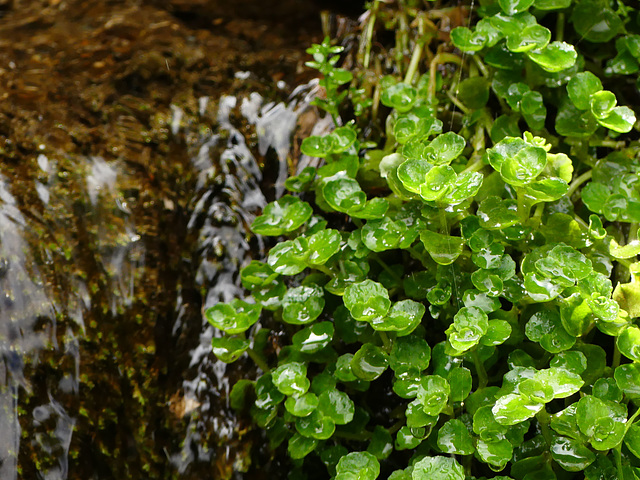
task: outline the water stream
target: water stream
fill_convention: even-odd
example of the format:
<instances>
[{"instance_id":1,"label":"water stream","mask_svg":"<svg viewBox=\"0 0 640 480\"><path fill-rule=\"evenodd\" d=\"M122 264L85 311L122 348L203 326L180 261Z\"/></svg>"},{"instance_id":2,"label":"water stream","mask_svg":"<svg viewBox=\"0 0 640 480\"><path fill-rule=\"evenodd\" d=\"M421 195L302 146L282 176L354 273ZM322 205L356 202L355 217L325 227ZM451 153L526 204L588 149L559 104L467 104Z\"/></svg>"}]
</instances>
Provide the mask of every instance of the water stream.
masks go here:
<instances>
[{"instance_id":1,"label":"water stream","mask_svg":"<svg viewBox=\"0 0 640 480\"><path fill-rule=\"evenodd\" d=\"M99 157L47 154L47 146L28 164L35 171L28 187L17 184L17 169L0 175L0 404L0 479L131 478L203 478L244 478L240 472L251 471L251 443L242 438L242 429L228 405L229 386L239 377L253 375L249 361L228 367L211 354L211 337L217 333L202 320L201 309L243 295L238 270L252 258L263 255L267 246L249 233L248 226L268 200L281 195L288 168L292 136L302 113L307 113L316 83L300 86L287 102L266 100L257 92L218 98L199 97L197 116L174 103L167 121L171 158L179 157L184 179L174 186L190 190L186 196L164 191L149 193L155 179L143 179L136 163ZM274 174L265 178L265 161Z\"/></svg>"}]
</instances>

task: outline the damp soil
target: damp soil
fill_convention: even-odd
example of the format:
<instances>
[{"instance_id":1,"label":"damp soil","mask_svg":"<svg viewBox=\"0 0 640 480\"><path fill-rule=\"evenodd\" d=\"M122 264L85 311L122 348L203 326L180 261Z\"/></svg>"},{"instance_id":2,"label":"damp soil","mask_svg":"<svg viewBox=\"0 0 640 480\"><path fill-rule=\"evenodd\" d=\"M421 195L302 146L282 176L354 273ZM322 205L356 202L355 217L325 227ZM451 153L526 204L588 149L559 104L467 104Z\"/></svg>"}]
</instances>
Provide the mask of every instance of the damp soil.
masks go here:
<instances>
[{"instance_id":1,"label":"damp soil","mask_svg":"<svg viewBox=\"0 0 640 480\"><path fill-rule=\"evenodd\" d=\"M210 219L212 197L234 211L233 203L243 203L242 193L230 194L227 178L237 170L216 168L215 158L241 135L260 169L275 157L272 151L260 155L255 127L243 121L221 133L220 100L258 93L264 100L285 101L295 86L309 81L314 75L304 65L306 47L321 40L319 9L303 0L0 0L0 198L2 227L14 231L16 237L0 232L0 282L4 292L0 302L0 392L4 409L13 409L14 423L0 439L1 478L88 479L183 479L276 478L262 467L275 461L260 453L260 437L234 418L227 401L229 381L252 372L246 362L227 368L216 363L210 351L192 353L209 340L204 334L201 311L210 289L222 281L222 263L230 264L228 283L237 285L237 268L244 258L233 258L232 242L203 249L202 228L226 224L232 236L244 228L239 217ZM214 163L206 172L193 165L207 144L207 162ZM238 241L248 248L261 248L241 233ZM196 207L207 190L209 210ZM224 121L239 115L236 102ZM262 178L261 190L269 191L268 178ZM208 368L197 367L206 358Z\"/></svg>"}]
</instances>

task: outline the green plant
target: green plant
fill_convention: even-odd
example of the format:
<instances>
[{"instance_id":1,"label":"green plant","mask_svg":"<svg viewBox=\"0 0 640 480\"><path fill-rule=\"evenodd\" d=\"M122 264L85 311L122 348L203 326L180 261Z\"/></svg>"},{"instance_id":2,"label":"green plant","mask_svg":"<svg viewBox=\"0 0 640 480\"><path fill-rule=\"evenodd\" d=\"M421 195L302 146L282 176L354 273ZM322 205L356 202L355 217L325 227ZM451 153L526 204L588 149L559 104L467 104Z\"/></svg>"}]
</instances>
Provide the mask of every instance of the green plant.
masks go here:
<instances>
[{"instance_id":1,"label":"green plant","mask_svg":"<svg viewBox=\"0 0 640 480\"><path fill-rule=\"evenodd\" d=\"M640 239L640 153L634 112L618 100L637 97L640 15L623 3L594 0L481 0L476 24L451 30L452 48L433 19L452 18L455 7L424 11L401 2L397 11L374 1L365 33L359 69L349 76L334 65L340 49L325 42L310 49L324 78L327 99L317 103L340 122L340 109L349 91L359 120L303 141L302 153L325 160L319 167L308 167L286 181L290 194L270 204L251 226L255 234L280 237L265 261L255 260L241 271L241 281L253 297L206 310L208 321L227 334L214 340L214 354L228 362L247 351L263 372L256 381L242 380L232 390L231 402L240 409L248 407L256 424L265 429L273 449L286 442L288 454L303 477L305 456L317 455L334 479L453 480L491 476L501 479L640 479L640 425L636 422L640 392ZM396 30L397 45L383 57L393 59L396 72L371 85L369 64L375 21ZM384 127L379 138L363 138L364 122ZM276 329L286 344L273 349L265 340ZM377 113L383 106L389 112L379 125ZM606 51L615 43L617 56L606 59ZM420 75L421 58L427 57L429 69Z\"/></svg>"}]
</instances>

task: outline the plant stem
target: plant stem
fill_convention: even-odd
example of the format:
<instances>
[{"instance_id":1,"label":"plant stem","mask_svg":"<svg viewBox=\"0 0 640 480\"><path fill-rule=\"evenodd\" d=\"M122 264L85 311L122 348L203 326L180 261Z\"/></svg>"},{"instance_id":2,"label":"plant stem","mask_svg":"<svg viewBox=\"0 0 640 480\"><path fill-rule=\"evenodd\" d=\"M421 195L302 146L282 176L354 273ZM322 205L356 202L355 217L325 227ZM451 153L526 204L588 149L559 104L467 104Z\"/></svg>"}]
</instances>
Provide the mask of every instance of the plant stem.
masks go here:
<instances>
[{"instance_id":1,"label":"plant stem","mask_svg":"<svg viewBox=\"0 0 640 480\"><path fill-rule=\"evenodd\" d=\"M407 72L405 76L404 82L408 84L412 84L419 65L424 47L424 42L421 40L419 40L416 45L413 51L412 57Z\"/></svg>"},{"instance_id":2,"label":"plant stem","mask_svg":"<svg viewBox=\"0 0 640 480\"><path fill-rule=\"evenodd\" d=\"M270 368L267 363L263 356L257 352L252 348L248 348L247 352L249 356L260 369L265 373L270 372Z\"/></svg>"},{"instance_id":3,"label":"plant stem","mask_svg":"<svg viewBox=\"0 0 640 480\"><path fill-rule=\"evenodd\" d=\"M380 331L379 330L379 335L383 343L384 349L388 354L391 350L392 344L386 332Z\"/></svg>"},{"instance_id":4,"label":"plant stem","mask_svg":"<svg viewBox=\"0 0 640 480\"><path fill-rule=\"evenodd\" d=\"M401 285L403 281L401 277L396 274L387 264L378 257L374 257L376 262L395 280Z\"/></svg>"},{"instance_id":5,"label":"plant stem","mask_svg":"<svg viewBox=\"0 0 640 480\"><path fill-rule=\"evenodd\" d=\"M484 77L489 77L490 74L487 68L478 56L474 55L470 56Z\"/></svg>"},{"instance_id":6,"label":"plant stem","mask_svg":"<svg viewBox=\"0 0 640 480\"><path fill-rule=\"evenodd\" d=\"M429 93L429 100L433 103L435 102L436 92L436 78L437 68L439 64L448 63L454 63L460 66L462 65L462 59L459 57L450 53L438 52L432 60L430 64L428 89Z\"/></svg>"},{"instance_id":7,"label":"plant stem","mask_svg":"<svg viewBox=\"0 0 640 480\"><path fill-rule=\"evenodd\" d=\"M576 178L570 185L566 195L570 198L577 190L581 185L592 178L592 171L591 169Z\"/></svg>"},{"instance_id":8,"label":"plant stem","mask_svg":"<svg viewBox=\"0 0 640 480\"><path fill-rule=\"evenodd\" d=\"M550 419L548 413L544 407L536 414L536 418L540 426L541 431L544 438L547 444L547 445L551 445L553 441L552 435L549 429L549 425Z\"/></svg>"},{"instance_id":9,"label":"plant stem","mask_svg":"<svg viewBox=\"0 0 640 480\"><path fill-rule=\"evenodd\" d=\"M621 353L617 346L617 343L614 342L614 349L612 361L612 369L613 369L617 368L620 364L621 358Z\"/></svg>"},{"instance_id":10,"label":"plant stem","mask_svg":"<svg viewBox=\"0 0 640 480\"><path fill-rule=\"evenodd\" d=\"M477 372L478 378L478 389L481 389L487 386L488 382L488 377L485 369L483 364L478 355L476 348L474 347L471 352L473 361Z\"/></svg>"},{"instance_id":11,"label":"plant stem","mask_svg":"<svg viewBox=\"0 0 640 480\"><path fill-rule=\"evenodd\" d=\"M563 13L559 13L557 17L556 26L556 36L555 40L560 42L563 41L564 31L565 18L565 14Z\"/></svg>"},{"instance_id":12,"label":"plant stem","mask_svg":"<svg viewBox=\"0 0 640 480\"><path fill-rule=\"evenodd\" d=\"M627 243L629 243L638 239L638 230L639 226L638 222L634 222L630 224L629 230L629 234L627 239Z\"/></svg>"},{"instance_id":13,"label":"plant stem","mask_svg":"<svg viewBox=\"0 0 640 480\"><path fill-rule=\"evenodd\" d=\"M365 34L362 38L363 38L364 48L364 56L363 63L364 69L368 69L369 65L371 52L373 32L377 14L378 6L378 0L374 0L374 3L370 11L370 16L367 24L367 28Z\"/></svg>"}]
</instances>

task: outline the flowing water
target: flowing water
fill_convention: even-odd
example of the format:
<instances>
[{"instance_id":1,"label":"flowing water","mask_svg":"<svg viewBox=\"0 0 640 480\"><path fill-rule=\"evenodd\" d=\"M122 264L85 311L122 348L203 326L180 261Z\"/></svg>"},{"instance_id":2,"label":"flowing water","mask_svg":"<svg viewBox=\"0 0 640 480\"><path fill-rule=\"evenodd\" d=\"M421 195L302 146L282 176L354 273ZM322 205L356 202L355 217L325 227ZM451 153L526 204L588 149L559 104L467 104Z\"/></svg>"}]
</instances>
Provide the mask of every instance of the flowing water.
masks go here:
<instances>
[{"instance_id":1,"label":"flowing water","mask_svg":"<svg viewBox=\"0 0 640 480\"><path fill-rule=\"evenodd\" d=\"M196 25L188 28L140 2L117 1L118 13L102 8L110 2L75 0L66 3L45 0L39 5L0 15L0 33L13 41L0 80L12 93L0 106L0 412L0 479L215 478L262 478L256 461L268 461L261 448L262 439L234 416L227 402L230 387L237 378L255 375L253 364L245 359L229 366L217 361L210 351L214 329L202 321L202 309L243 294L238 270L269 247L249 233L248 226L266 203L283 193L283 184L294 156L302 167L307 159L297 155L293 132L328 128L308 106L318 84L315 80L293 89L277 71L297 71L305 54L278 49L272 58L292 57L269 71L262 60L251 60L230 76L216 77L218 71L228 71L239 54L220 55L209 69L198 73L200 43L212 46L225 41L197 29L203 20L176 9L175 16ZM244 42L253 43L266 29L247 35L241 20L218 19L215 1L210 25L225 24L228 33L239 29ZM164 49L164 61L129 45L138 41L136 20L152 26L139 37ZM107 36L113 53L125 57L123 67L107 76L97 72L111 61L100 45ZM63 93L47 76L65 79L71 79ZM93 32L85 43L73 42L73 33ZM73 18L89 22L94 30L78 30ZM173 43L177 42L185 59L178 65ZM192 85L186 95L180 82Z\"/></svg>"}]
</instances>

